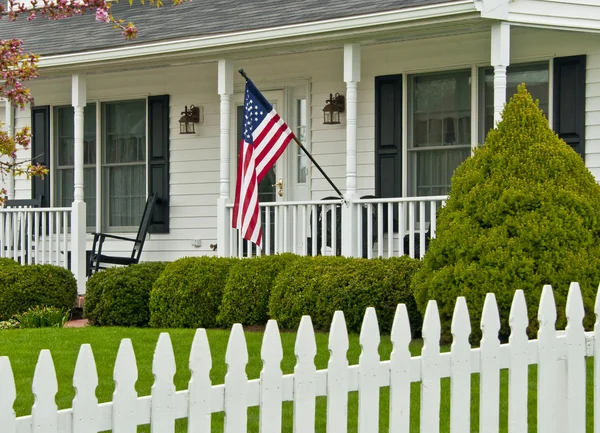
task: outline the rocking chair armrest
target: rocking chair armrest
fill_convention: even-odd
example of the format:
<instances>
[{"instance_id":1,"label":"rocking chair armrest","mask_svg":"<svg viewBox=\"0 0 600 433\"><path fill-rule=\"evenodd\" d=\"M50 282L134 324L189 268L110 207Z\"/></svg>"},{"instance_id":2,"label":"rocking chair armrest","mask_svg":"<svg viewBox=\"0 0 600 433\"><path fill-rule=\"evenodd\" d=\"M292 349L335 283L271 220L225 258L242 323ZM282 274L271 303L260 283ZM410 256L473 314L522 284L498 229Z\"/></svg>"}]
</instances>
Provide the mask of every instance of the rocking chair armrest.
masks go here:
<instances>
[{"instance_id":1,"label":"rocking chair armrest","mask_svg":"<svg viewBox=\"0 0 600 433\"><path fill-rule=\"evenodd\" d=\"M95 239L100 238L108 238L126 241L136 242L137 240L138 239L124 237L120 236L103 233L91 233L93 234Z\"/></svg>"}]
</instances>

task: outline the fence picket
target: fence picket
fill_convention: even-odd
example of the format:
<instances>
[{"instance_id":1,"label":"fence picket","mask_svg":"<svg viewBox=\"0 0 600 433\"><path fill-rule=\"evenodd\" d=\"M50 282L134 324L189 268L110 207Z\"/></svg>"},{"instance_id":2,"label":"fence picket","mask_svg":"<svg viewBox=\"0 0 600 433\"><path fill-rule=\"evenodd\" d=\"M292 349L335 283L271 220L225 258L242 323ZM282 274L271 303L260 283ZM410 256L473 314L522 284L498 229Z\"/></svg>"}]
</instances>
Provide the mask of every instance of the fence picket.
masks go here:
<instances>
[{"instance_id":1,"label":"fence picket","mask_svg":"<svg viewBox=\"0 0 600 433\"><path fill-rule=\"evenodd\" d=\"M40 353L35 369L32 386L35 401L31 411L32 421L33 433L58 433L58 419L57 406L55 401L55 397L58 390L58 384L54 366L50 350L44 349Z\"/></svg>"},{"instance_id":2,"label":"fence picket","mask_svg":"<svg viewBox=\"0 0 600 433\"><path fill-rule=\"evenodd\" d=\"M269 320L266 327L262 343L261 352L261 358L263 363L263 367L260 374L260 419L261 433L280 433L282 429L282 377L281 362L283 358L283 350L279 332L276 320Z\"/></svg>"},{"instance_id":3,"label":"fence picket","mask_svg":"<svg viewBox=\"0 0 600 433\"><path fill-rule=\"evenodd\" d=\"M83 344L80 349L76 363L73 379L73 386L76 390L76 394L73 403L73 414L72 429L73 433L97 433L99 429L97 423L99 418L98 409L98 401L95 392L98 385L98 378L95 361L90 344Z\"/></svg>"},{"instance_id":4,"label":"fence picket","mask_svg":"<svg viewBox=\"0 0 600 433\"><path fill-rule=\"evenodd\" d=\"M379 372L380 360L378 350L380 342L380 337L377 316L373 307L367 307L361 328L360 339L361 353L359 359L359 382L358 433L367 433L379 430L379 396L380 392L379 385Z\"/></svg>"},{"instance_id":5,"label":"fence picket","mask_svg":"<svg viewBox=\"0 0 600 433\"><path fill-rule=\"evenodd\" d=\"M315 337L312 322L309 316L303 316L297 333L295 345L295 353L297 361L294 371L294 399L293 403L294 411L294 433L309 433L315 431L315 410L316 388L316 369L314 361L317 350Z\"/></svg>"},{"instance_id":6,"label":"fence picket","mask_svg":"<svg viewBox=\"0 0 600 433\"><path fill-rule=\"evenodd\" d=\"M190 354L189 365L189 369L191 373L191 378L188 386L189 392L188 425L188 433L210 433L211 429L211 418L212 408L210 371L212 367L212 361L210 349L205 329L197 329L194 338Z\"/></svg>"},{"instance_id":7,"label":"fence picket","mask_svg":"<svg viewBox=\"0 0 600 433\"><path fill-rule=\"evenodd\" d=\"M458 297L453 314L451 329L453 337L453 342L451 348L451 400L450 429L451 433L470 433L470 413L471 391L471 346L469 342L469 337L471 333L471 325L466 300L464 297Z\"/></svg>"},{"instance_id":8,"label":"fence picket","mask_svg":"<svg viewBox=\"0 0 600 433\"><path fill-rule=\"evenodd\" d=\"M130 339L123 339L120 344L115 363L113 375L113 380L115 384L115 390L113 394L113 400L112 423L113 433L137 433L137 392L134 387L138 377L136 360L132 344Z\"/></svg>"},{"instance_id":9,"label":"fence picket","mask_svg":"<svg viewBox=\"0 0 600 433\"><path fill-rule=\"evenodd\" d=\"M538 315L539 324L538 339L538 353L539 357L538 366L538 396L537 417L538 433L547 433L556 432L556 385L557 380L556 357L556 333L555 324L557 315L554 298L551 286L545 285L542 291Z\"/></svg>"},{"instance_id":10,"label":"fence picket","mask_svg":"<svg viewBox=\"0 0 600 433\"><path fill-rule=\"evenodd\" d=\"M509 321L511 332L509 339L510 356L509 365L508 412L508 433L520 433L528 431L528 413L527 409L528 395L528 337L526 332L529 325L529 320L527 314L527 308L524 294L522 290L516 290L513 299L510 312Z\"/></svg>"},{"instance_id":11,"label":"fence picket","mask_svg":"<svg viewBox=\"0 0 600 433\"><path fill-rule=\"evenodd\" d=\"M174 410L175 406L174 402L176 389L173 380L176 370L175 360L172 346L169 334L164 332L160 334L154 354L152 369L154 380L151 390L152 401L151 408L151 433L174 433L175 425L174 426L175 416Z\"/></svg>"},{"instance_id":12,"label":"fence picket","mask_svg":"<svg viewBox=\"0 0 600 433\"><path fill-rule=\"evenodd\" d=\"M347 358L347 352L349 348L349 342L346 324L343 312L337 310L334 315L331 327L328 346L330 354L328 365L327 386L327 418L326 431L329 433L347 433L348 393L348 370L349 364Z\"/></svg>"},{"instance_id":13,"label":"fence picket","mask_svg":"<svg viewBox=\"0 0 600 433\"><path fill-rule=\"evenodd\" d=\"M593 387L594 393L593 397L595 402L594 407L593 420L594 418L594 433L600 433L600 404L596 403L600 401L600 338L597 336L600 335L600 287L599 285L595 300L594 311L596 319L594 326L594 357L593 361L594 369L594 382Z\"/></svg>"},{"instance_id":14,"label":"fence picket","mask_svg":"<svg viewBox=\"0 0 600 433\"><path fill-rule=\"evenodd\" d=\"M568 321L566 329L567 351L567 431L570 433L584 433L586 428L586 366L585 355L586 351L585 334L583 326L583 320L585 313L579 283L572 283L568 294L566 308L566 314Z\"/></svg>"},{"instance_id":15,"label":"fence picket","mask_svg":"<svg viewBox=\"0 0 600 433\"><path fill-rule=\"evenodd\" d=\"M411 389L410 374L410 364L411 354L409 349L409 345L411 341L411 328L405 303L397 306L391 332L391 341L393 345L393 349L390 357L390 406L389 410L390 418L389 429L390 433L408 432L410 425L410 393Z\"/></svg>"},{"instance_id":16,"label":"fence picket","mask_svg":"<svg viewBox=\"0 0 600 433\"><path fill-rule=\"evenodd\" d=\"M481 322L482 338L480 345L480 370L480 412L486 416L480 416L480 426L479 431L482 433L495 433L499 431L499 410L500 374L499 360L500 350L500 342L498 338L498 334L500 329L500 320L495 295L489 292L486 296L483 309Z\"/></svg>"},{"instance_id":17,"label":"fence picket","mask_svg":"<svg viewBox=\"0 0 600 433\"><path fill-rule=\"evenodd\" d=\"M245 433L247 429L247 385L248 381L245 369L248 361L248 355L246 341L241 324L234 324L229 339L226 351L226 356L227 372L225 378L225 433Z\"/></svg>"},{"instance_id":18,"label":"fence picket","mask_svg":"<svg viewBox=\"0 0 600 433\"><path fill-rule=\"evenodd\" d=\"M0 426L2 426L2 431L8 433L16 433L16 415L14 409L14 403L16 399L16 388L13 374L10 362L8 357L2 356L0 359L0 383L2 386L2 390L0 393Z\"/></svg>"},{"instance_id":19,"label":"fence picket","mask_svg":"<svg viewBox=\"0 0 600 433\"><path fill-rule=\"evenodd\" d=\"M424 342L421 355L421 374L420 415L420 433L439 433L440 401L441 386L440 385L440 336L441 328L437 305L436 301L430 300L427 305L423 326L422 334Z\"/></svg>"}]
</instances>

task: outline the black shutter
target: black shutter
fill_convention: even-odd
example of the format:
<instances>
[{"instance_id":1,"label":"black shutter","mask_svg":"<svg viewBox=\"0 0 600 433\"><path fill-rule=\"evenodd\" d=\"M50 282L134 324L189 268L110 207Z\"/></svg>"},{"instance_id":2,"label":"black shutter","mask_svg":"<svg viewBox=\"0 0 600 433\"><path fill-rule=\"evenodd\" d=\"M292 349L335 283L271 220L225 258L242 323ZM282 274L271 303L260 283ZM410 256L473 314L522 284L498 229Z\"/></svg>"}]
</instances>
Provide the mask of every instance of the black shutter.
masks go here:
<instances>
[{"instance_id":1,"label":"black shutter","mask_svg":"<svg viewBox=\"0 0 600 433\"><path fill-rule=\"evenodd\" d=\"M553 118L555 132L580 155L585 159L585 103L586 55L554 59Z\"/></svg>"},{"instance_id":2,"label":"black shutter","mask_svg":"<svg viewBox=\"0 0 600 433\"><path fill-rule=\"evenodd\" d=\"M169 95L162 95L148 97L148 120L149 142L148 184L150 193L156 193L158 198L157 205L154 212L152 224L150 228L150 233L169 233Z\"/></svg>"},{"instance_id":3,"label":"black shutter","mask_svg":"<svg viewBox=\"0 0 600 433\"><path fill-rule=\"evenodd\" d=\"M402 196L402 75L395 75L391 76L375 77L375 175L376 181L375 186L376 196L382 198Z\"/></svg>"},{"instance_id":4,"label":"black shutter","mask_svg":"<svg viewBox=\"0 0 600 433\"><path fill-rule=\"evenodd\" d=\"M39 163L46 166L50 170L50 106L32 107L32 127L31 150L32 164ZM37 198L43 195L42 207L49 207L51 195L50 186L50 173L42 178L37 176L32 178L32 198Z\"/></svg>"}]
</instances>

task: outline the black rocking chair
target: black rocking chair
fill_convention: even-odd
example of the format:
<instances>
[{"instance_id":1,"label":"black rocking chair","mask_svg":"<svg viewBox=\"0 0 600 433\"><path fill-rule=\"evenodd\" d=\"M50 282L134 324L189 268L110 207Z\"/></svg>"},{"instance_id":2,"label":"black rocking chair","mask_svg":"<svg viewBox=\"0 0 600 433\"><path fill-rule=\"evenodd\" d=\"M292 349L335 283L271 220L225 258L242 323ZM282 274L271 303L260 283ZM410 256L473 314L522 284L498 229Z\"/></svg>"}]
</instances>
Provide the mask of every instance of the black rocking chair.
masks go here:
<instances>
[{"instance_id":1,"label":"black rocking chair","mask_svg":"<svg viewBox=\"0 0 600 433\"><path fill-rule=\"evenodd\" d=\"M150 194L147 200L136 238L130 238L103 233L94 233L94 238L92 250L89 259L89 264L87 272L89 277L93 273L97 272L101 269L105 269L101 264L118 265L125 266L138 263L140 258L147 234L151 225L153 213L157 199L156 194ZM132 252L130 257L114 256L109 256L102 254L102 250L103 244L106 239L112 239L133 242Z\"/></svg>"}]
</instances>

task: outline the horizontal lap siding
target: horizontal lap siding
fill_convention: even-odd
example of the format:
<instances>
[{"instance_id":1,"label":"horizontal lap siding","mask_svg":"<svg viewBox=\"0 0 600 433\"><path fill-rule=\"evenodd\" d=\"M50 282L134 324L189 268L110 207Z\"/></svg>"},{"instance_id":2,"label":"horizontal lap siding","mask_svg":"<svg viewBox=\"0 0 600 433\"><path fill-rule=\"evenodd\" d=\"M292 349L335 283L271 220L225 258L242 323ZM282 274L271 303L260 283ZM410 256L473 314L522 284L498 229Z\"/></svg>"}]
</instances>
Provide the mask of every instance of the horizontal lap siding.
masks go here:
<instances>
[{"instance_id":1,"label":"horizontal lap siding","mask_svg":"<svg viewBox=\"0 0 600 433\"><path fill-rule=\"evenodd\" d=\"M600 53L592 54L587 56L586 91L586 164L597 180L600 180Z\"/></svg>"}]
</instances>

